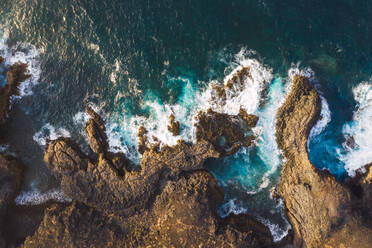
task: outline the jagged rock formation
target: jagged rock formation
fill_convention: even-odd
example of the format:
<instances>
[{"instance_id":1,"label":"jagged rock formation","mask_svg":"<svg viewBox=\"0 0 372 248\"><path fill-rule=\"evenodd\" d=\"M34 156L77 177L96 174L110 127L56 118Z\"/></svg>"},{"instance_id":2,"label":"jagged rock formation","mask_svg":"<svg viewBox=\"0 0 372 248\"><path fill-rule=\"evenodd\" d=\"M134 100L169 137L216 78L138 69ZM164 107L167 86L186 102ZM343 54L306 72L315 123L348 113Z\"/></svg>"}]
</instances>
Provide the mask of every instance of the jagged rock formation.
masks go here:
<instances>
[{"instance_id":1,"label":"jagged rock formation","mask_svg":"<svg viewBox=\"0 0 372 248\"><path fill-rule=\"evenodd\" d=\"M180 133L180 125L179 121L175 121L175 117L172 113L169 117L169 123L167 127L168 131L172 133L174 137L175 136L178 136Z\"/></svg>"},{"instance_id":2,"label":"jagged rock formation","mask_svg":"<svg viewBox=\"0 0 372 248\"><path fill-rule=\"evenodd\" d=\"M215 112L210 109L206 112L199 112L196 118L198 121L196 125L196 140L198 141L205 140L211 143L222 156L226 156L230 155L234 153L243 146L248 147L253 143L255 136L253 135L246 136L245 132L256 125L257 121L248 121L244 118L238 115L236 116L220 113ZM259 119L254 117L254 115L248 115L247 113L246 117L248 118Z\"/></svg>"},{"instance_id":3,"label":"jagged rock formation","mask_svg":"<svg viewBox=\"0 0 372 248\"><path fill-rule=\"evenodd\" d=\"M45 161L56 178L60 180L63 192L74 201L69 205L56 205L47 209L42 223L36 233L25 241L24 247L151 247L274 247L269 230L263 225L247 215L233 216L222 220L217 214L217 208L223 200L223 195L214 177L204 169L204 161L209 158L216 158L220 156L211 143L201 139L193 146L180 141L175 147L164 146L160 151L153 149L146 149L143 154L140 171L132 171L123 166L125 171L122 176L114 165L112 157L105 148L106 140L101 122L94 114L90 112L91 118L86 127L89 138L89 143L95 155L83 154L78 146L68 139L61 138L48 144L45 154Z\"/></svg>"},{"instance_id":4,"label":"jagged rock formation","mask_svg":"<svg viewBox=\"0 0 372 248\"><path fill-rule=\"evenodd\" d=\"M314 167L309 160L307 149L307 140L311 129L320 117L321 103L318 94L307 78L300 76L295 76L292 83L292 89L285 102L277 113L276 134L277 142L286 159L282 174L281 182L278 189L279 193L284 198L287 215L294 230L294 247L370 247L372 243L372 234L371 223L362 218L359 208L354 204L359 202L358 197L349 187L340 183L326 171L321 171Z\"/></svg>"},{"instance_id":5,"label":"jagged rock formation","mask_svg":"<svg viewBox=\"0 0 372 248\"><path fill-rule=\"evenodd\" d=\"M10 100L11 96L15 95L19 95L19 88L18 90L19 85L30 77L28 73L27 64L21 63L20 62L12 65L8 68L6 68L6 76L7 84L2 89L0 86L0 123L3 123L10 108ZM4 60L4 59L0 57L0 66Z\"/></svg>"}]
</instances>

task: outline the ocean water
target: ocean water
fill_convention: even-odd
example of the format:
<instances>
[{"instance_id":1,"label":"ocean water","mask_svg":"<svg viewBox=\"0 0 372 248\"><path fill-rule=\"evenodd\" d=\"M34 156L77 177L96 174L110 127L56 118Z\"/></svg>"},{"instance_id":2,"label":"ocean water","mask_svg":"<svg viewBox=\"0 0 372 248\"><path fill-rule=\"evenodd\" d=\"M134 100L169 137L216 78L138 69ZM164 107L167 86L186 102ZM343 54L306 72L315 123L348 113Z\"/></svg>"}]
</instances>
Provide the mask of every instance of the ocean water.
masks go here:
<instances>
[{"instance_id":1,"label":"ocean water","mask_svg":"<svg viewBox=\"0 0 372 248\"><path fill-rule=\"evenodd\" d=\"M328 170L340 180L354 175L355 171L372 161L372 129L369 124L372 118L372 43L370 38L372 5L368 0L313 1L299 0L272 1L258 0L189 0L129 1L16 0L0 0L0 54L9 64L19 61L28 62L32 77L21 87L22 96L12 99L12 112L6 125L2 127L0 140L1 150L17 155L27 166L23 191L17 199L18 204L38 203L46 199L66 200L41 160L46 139L62 136L73 137L87 150L87 139L83 130L87 117L84 111L86 104L95 108L106 121L111 150L124 152L134 163L139 163L140 155L136 152L138 127L143 125L165 144L174 145L179 138L193 143L195 137L194 116L197 111L210 108L222 113L236 114L240 107L259 116L258 126L252 131L258 136L255 146L241 150L233 156L207 162L208 168L217 178L225 193L225 199L219 210L221 216L242 212L252 214L269 227L275 240L280 240L290 228L283 214L281 201L272 198L271 191L279 181L283 159L275 141L275 115L290 87L291 78L295 73L309 76L322 98L322 118L312 130L308 145L310 159L315 166ZM252 69L253 79L247 80L241 88L235 88L228 93L228 101L224 103L213 100L212 84L224 84L240 67L249 65ZM181 124L181 136L174 137L165 129L171 112ZM267 90L265 104L259 104L262 90ZM5 84L4 78L0 78L0 85Z\"/></svg>"}]
</instances>

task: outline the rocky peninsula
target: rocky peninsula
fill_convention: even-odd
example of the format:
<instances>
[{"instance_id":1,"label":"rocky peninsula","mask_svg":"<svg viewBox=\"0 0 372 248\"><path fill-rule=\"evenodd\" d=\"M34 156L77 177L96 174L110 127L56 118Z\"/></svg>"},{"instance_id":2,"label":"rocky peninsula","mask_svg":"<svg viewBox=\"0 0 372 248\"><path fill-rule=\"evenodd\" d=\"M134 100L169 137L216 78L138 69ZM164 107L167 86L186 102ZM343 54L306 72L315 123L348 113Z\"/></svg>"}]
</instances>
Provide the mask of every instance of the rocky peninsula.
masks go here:
<instances>
[{"instance_id":1,"label":"rocky peninsula","mask_svg":"<svg viewBox=\"0 0 372 248\"><path fill-rule=\"evenodd\" d=\"M307 78L300 76L295 76L292 83L292 89L285 102L277 113L276 134L277 142L286 159L282 172L281 181L278 190L285 203L286 213L294 232L293 247L371 247L372 239L371 205L365 202L371 202L370 184L371 170L365 175L360 175L360 178L344 184L337 181L330 173L318 169L311 164L308 157L307 140L311 129L320 118L321 106L319 95Z\"/></svg>"}]
</instances>

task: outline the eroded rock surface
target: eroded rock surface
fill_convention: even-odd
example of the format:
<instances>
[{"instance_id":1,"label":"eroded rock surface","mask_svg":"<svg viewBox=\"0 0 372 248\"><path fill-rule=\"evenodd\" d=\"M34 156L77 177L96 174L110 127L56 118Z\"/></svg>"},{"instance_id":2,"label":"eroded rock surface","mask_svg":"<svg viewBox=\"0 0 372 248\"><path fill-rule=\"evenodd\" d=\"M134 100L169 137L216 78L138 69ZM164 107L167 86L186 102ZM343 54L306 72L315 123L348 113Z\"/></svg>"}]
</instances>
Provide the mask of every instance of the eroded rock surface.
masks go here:
<instances>
[{"instance_id":1,"label":"eroded rock surface","mask_svg":"<svg viewBox=\"0 0 372 248\"><path fill-rule=\"evenodd\" d=\"M223 195L215 179L204 167L205 160L209 158L218 158L220 154L209 141L200 139L194 146L181 141L174 147L163 146L161 150L149 149L144 150L140 170L136 171L125 170L124 176L117 172L113 159L114 155L102 150L107 141L104 135L99 134L105 130L98 123L94 123L96 118L91 114L93 120L87 123L95 128L87 128L90 145L96 156L91 156L81 152L80 148L69 139L59 139L50 143L45 151L45 161L56 178L60 180L63 192L74 201L70 206L56 205L47 209L42 223L36 233L26 240L23 247L160 247L273 247L272 239L268 228L247 215L233 216L223 219L218 216L217 209L223 199Z\"/></svg>"},{"instance_id":2,"label":"eroded rock surface","mask_svg":"<svg viewBox=\"0 0 372 248\"><path fill-rule=\"evenodd\" d=\"M318 94L307 78L295 75L291 91L283 105L277 113L276 134L278 144L286 159L279 188L279 192L284 200L288 218L294 230L294 247L371 247L372 241L372 231L369 222L362 218L359 209L354 207L358 197L347 186L340 183L326 171L321 171L314 167L309 160L307 149L307 141L311 128L320 119L321 103Z\"/></svg>"},{"instance_id":3,"label":"eroded rock surface","mask_svg":"<svg viewBox=\"0 0 372 248\"><path fill-rule=\"evenodd\" d=\"M251 146L255 138L254 134L246 136L246 132L252 127L256 125L257 121L253 122L248 122L243 118L238 115L236 116L220 113L215 112L209 109L207 112L199 112L196 117L198 121L196 125L196 137L197 141L205 140L211 143L222 156L230 155L234 153L243 146L246 147ZM247 125L251 123L251 126Z\"/></svg>"}]
</instances>

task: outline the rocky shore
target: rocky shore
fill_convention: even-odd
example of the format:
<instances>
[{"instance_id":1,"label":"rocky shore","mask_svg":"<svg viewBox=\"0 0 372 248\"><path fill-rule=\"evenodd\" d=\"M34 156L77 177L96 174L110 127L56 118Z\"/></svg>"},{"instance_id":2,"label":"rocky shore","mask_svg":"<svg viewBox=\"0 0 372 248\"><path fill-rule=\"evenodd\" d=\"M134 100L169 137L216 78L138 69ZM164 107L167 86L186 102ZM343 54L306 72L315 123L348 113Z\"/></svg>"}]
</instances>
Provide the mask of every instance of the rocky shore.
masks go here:
<instances>
[{"instance_id":1,"label":"rocky shore","mask_svg":"<svg viewBox=\"0 0 372 248\"><path fill-rule=\"evenodd\" d=\"M17 245L24 247L256 247L370 247L372 243L372 165L366 165L366 173L360 171L356 177L340 184L330 173L315 168L308 159L307 140L311 129L320 118L321 102L318 94L307 78L295 75L292 84L292 89L277 114L276 131L277 142L286 160L277 192L284 202L286 214L293 230L282 242L274 243L268 228L249 215L243 214L221 218L216 212L225 197L215 178L205 167L206 160L231 155L241 147L254 145L255 137L250 130L257 125L258 117L241 110L236 116L218 113L211 110L197 114L196 143L190 144L180 141L173 147L150 143L145 128L139 130L139 151L142 155L140 167L132 166L124 154L110 152L104 121L94 110L88 107L85 111L91 116L85 128L91 150L86 154L71 138L60 138L49 142L45 150L44 159L50 171L60 183L62 190L72 203L53 203L35 208L15 207L14 200L22 184L23 166L15 157L0 153L0 247L13 247ZM17 94L17 88L22 81L28 78L26 65L17 64L7 69L7 85L1 89L0 118L4 121L9 108L10 95ZM240 72L224 86L216 89L222 102L226 96L224 91L251 74L247 68ZM170 116L168 130L175 136L179 135L181 128L180 123ZM9 223L16 223L21 231L10 233Z\"/></svg>"},{"instance_id":2,"label":"rocky shore","mask_svg":"<svg viewBox=\"0 0 372 248\"><path fill-rule=\"evenodd\" d=\"M68 206L55 205L47 209L42 223L34 235L26 239L23 247L89 247L93 246L104 247L274 247L268 228L248 215L232 216L223 220L217 213L217 208L223 200L223 195L214 177L204 167L205 160L209 158L218 158L220 154L209 141L201 140L192 145L181 142L173 147L163 147L160 152L150 148L143 153L140 170L130 170L127 165L115 162L118 155L108 153L106 147L107 142L100 119L88 109L92 116L86 127L92 154L84 154L73 141L61 138L48 144L45 154L45 161L52 172L60 181L63 192L74 201Z\"/></svg>"},{"instance_id":3,"label":"rocky shore","mask_svg":"<svg viewBox=\"0 0 372 248\"><path fill-rule=\"evenodd\" d=\"M281 181L278 190L285 203L286 213L294 232L294 247L371 247L372 237L371 206L365 202L371 202L370 183L370 169L367 175L361 175L360 178L346 184L341 184L329 173L316 168L309 162L307 147L307 140L311 129L320 118L321 102L318 94L307 78L295 75L291 92L277 114L276 134L277 142L284 155L286 162L282 171Z\"/></svg>"}]
</instances>

